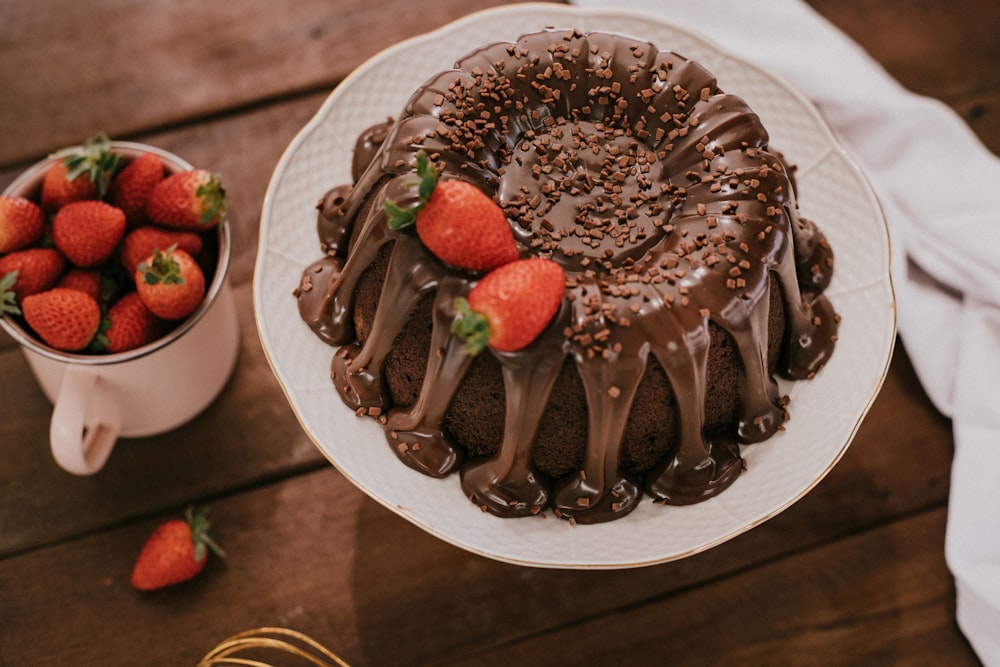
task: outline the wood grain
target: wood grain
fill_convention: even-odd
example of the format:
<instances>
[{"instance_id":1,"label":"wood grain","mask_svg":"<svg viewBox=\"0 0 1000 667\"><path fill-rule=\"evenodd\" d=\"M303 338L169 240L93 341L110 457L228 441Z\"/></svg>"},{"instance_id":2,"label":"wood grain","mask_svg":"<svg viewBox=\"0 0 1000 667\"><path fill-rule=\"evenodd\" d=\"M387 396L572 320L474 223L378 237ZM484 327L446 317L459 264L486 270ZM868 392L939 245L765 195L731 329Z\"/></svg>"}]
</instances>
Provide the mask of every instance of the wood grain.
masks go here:
<instances>
[{"instance_id":1,"label":"wood grain","mask_svg":"<svg viewBox=\"0 0 1000 667\"><path fill-rule=\"evenodd\" d=\"M984 89L1000 90L1000 71L996 67L1000 54L996 28L1000 23L1000 3L983 2L979 0L955 0L945 3L928 0L914 0L902 6L877 0L808 0L810 5L856 41L906 87L917 93L939 98L955 106L967 98L981 94Z\"/></svg>"},{"instance_id":2,"label":"wood grain","mask_svg":"<svg viewBox=\"0 0 1000 667\"><path fill-rule=\"evenodd\" d=\"M951 610L953 593L940 556L944 511L931 512L840 541L830 547L797 554L668 595L564 625L556 631L537 633L512 641L500 636L495 647L434 664L492 666L511 665L529 656L557 655L568 664L616 664L620 655L641 656L642 664L698 665L713 664L768 665L808 665L923 664L974 665L978 663L954 631ZM887 560L893 563L891 579L872 579L862 573ZM928 558L920 549L931 544L938 547L938 559ZM596 576L590 586L603 584Z\"/></svg>"},{"instance_id":3,"label":"wood grain","mask_svg":"<svg viewBox=\"0 0 1000 667\"><path fill-rule=\"evenodd\" d=\"M949 422L930 406L900 345L880 395L843 460L817 487L786 511L736 539L690 558L647 568L591 572L517 567L475 556L434 538L368 498L328 464L302 431L267 364L256 334L252 305L252 279L260 212L267 183L284 149L337 83L364 58L397 41L500 1L295 0L279 3L245 0L222 4L173 0L5 1L0 10L0 185L8 184L27 163L97 131L155 144L222 173L230 196L234 246L231 274L241 318L240 365L220 399L193 422L167 435L122 442L103 471L88 479L70 476L56 467L47 450L49 406L14 342L0 332L0 665L190 664L234 632L265 625L288 626L311 634L354 665L488 665L572 663L801 665L977 665L976 659L954 622L954 590L943 556L952 441ZM904 10L885 0L810 0L811 5L854 38L908 88L950 103L994 153L1000 150L1000 8L994 0L913 1ZM130 590L127 577L142 541L160 520L178 515L189 502L207 505L228 555L193 582L149 596Z\"/></svg>"},{"instance_id":4,"label":"wood grain","mask_svg":"<svg viewBox=\"0 0 1000 667\"><path fill-rule=\"evenodd\" d=\"M906 3L905 7L876 0L808 0L808 4L853 39L903 85L913 92L942 100L953 108L970 126L987 148L1000 155L1000 70L995 66L1000 60L1000 40L995 27L1000 25L1000 3L977 0L958 0L946 3L921 0Z\"/></svg>"},{"instance_id":5,"label":"wood grain","mask_svg":"<svg viewBox=\"0 0 1000 667\"><path fill-rule=\"evenodd\" d=\"M694 558L644 569L601 572L540 570L513 566L470 555L425 534L361 495L333 470L325 469L214 502L211 513L228 554L226 561L213 561L204 576L188 585L150 596L133 592L126 582L131 563L152 522L141 522L0 563L5 635L19 638L5 653L13 664L97 664L111 647L122 664L141 664L149 644L116 638L126 618L128 636L164 644L156 654L171 659L163 664L190 664L224 635L264 624L293 627L316 637L356 665L515 664L517 656L564 654L575 659L593 652L596 664L608 664L617 653L677 659L682 665L728 655L740 658L740 664L796 664L810 653L841 657L831 664L858 664L896 653L910 660L929 648L955 660L947 664L975 664L952 624L953 591L942 557L943 509L919 513L845 537L790 549L806 516L797 506L772 522L785 540L754 531ZM93 611L73 617L71 626L54 635L45 623L55 591ZM166 648L171 636L186 638ZM225 620L211 617L225 608ZM929 644L911 645L916 636ZM86 646L73 640L87 636Z\"/></svg>"},{"instance_id":6,"label":"wood grain","mask_svg":"<svg viewBox=\"0 0 1000 667\"><path fill-rule=\"evenodd\" d=\"M401 0L339 0L335 4L322 0L237 0L221 3L186 0L94 0L84 3L59 3L22 0L5 0L0 9L0 90L8 91L0 111L0 127L12 130L0 145L0 163L7 164L39 157L59 146L74 144L102 130L114 137L124 138L206 117L224 116L305 91L331 88L355 67L383 48L412 35L432 30L469 11L505 4L503 0L438 0L430 4Z\"/></svg>"}]
</instances>

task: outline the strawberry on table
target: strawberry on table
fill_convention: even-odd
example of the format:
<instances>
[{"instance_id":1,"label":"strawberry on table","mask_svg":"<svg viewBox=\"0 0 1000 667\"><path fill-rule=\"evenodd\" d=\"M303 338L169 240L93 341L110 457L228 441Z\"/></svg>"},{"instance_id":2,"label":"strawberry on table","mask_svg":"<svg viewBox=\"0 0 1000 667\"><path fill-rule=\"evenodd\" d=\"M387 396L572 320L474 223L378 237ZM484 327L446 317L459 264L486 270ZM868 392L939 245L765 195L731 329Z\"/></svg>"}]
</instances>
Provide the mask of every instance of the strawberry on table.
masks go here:
<instances>
[{"instance_id":1,"label":"strawberry on table","mask_svg":"<svg viewBox=\"0 0 1000 667\"><path fill-rule=\"evenodd\" d=\"M149 221L155 224L176 229L199 230L209 229L220 223L224 217L226 209L225 191L218 176L207 170L197 169L174 173L157 184L151 192L145 208L145 214Z\"/></svg>"},{"instance_id":2,"label":"strawberry on table","mask_svg":"<svg viewBox=\"0 0 1000 667\"><path fill-rule=\"evenodd\" d=\"M413 224L422 243L439 259L448 264L471 271L487 271L517 259L519 255L510 225L502 209L489 197L473 185L461 180L438 180L438 174L423 152L417 154L417 173L421 180L419 186L420 202L416 207L405 209L390 201L384 202L391 228L400 229Z\"/></svg>"},{"instance_id":3,"label":"strawberry on table","mask_svg":"<svg viewBox=\"0 0 1000 667\"><path fill-rule=\"evenodd\" d=\"M25 297L21 305L25 320L34 332L51 347L65 351L78 351L87 347L97 333L101 320L100 308L96 300L84 293L74 289L54 288L52 289Z\"/></svg>"},{"instance_id":4,"label":"strawberry on table","mask_svg":"<svg viewBox=\"0 0 1000 667\"><path fill-rule=\"evenodd\" d=\"M111 182L107 197L109 203L124 211L129 227L137 227L145 221L144 209L150 195L157 184L164 179L164 165L159 156L154 153L147 152L138 157L120 171Z\"/></svg>"},{"instance_id":5,"label":"strawberry on table","mask_svg":"<svg viewBox=\"0 0 1000 667\"><path fill-rule=\"evenodd\" d=\"M557 263L547 259L533 258L507 263L484 276L469 293L468 299L455 299L456 319L451 330L465 340L467 352L477 354L487 346L500 351L515 351L525 347L535 340L550 323L560 307L565 289L565 274Z\"/></svg>"},{"instance_id":6,"label":"strawberry on table","mask_svg":"<svg viewBox=\"0 0 1000 667\"><path fill-rule=\"evenodd\" d=\"M119 299L108 311L92 346L97 351L112 353L122 352L143 346L155 340L165 333L167 326L166 322L151 312L145 305L136 292L128 292Z\"/></svg>"},{"instance_id":7,"label":"strawberry on table","mask_svg":"<svg viewBox=\"0 0 1000 667\"><path fill-rule=\"evenodd\" d=\"M95 201L72 202L59 209L53 220L52 227L53 240L56 246L73 265L83 268L92 268L104 263L111 257L124 235L126 227L125 215L122 210L103 202Z\"/></svg>"},{"instance_id":8,"label":"strawberry on table","mask_svg":"<svg viewBox=\"0 0 1000 667\"><path fill-rule=\"evenodd\" d=\"M197 262L185 251L175 247L169 247L163 251L157 250L139 265L135 273L135 280L138 294L147 307L158 316L167 320L177 320L185 318L196 310L204 298L205 290L205 281L204 276Z\"/></svg>"},{"instance_id":9,"label":"strawberry on table","mask_svg":"<svg viewBox=\"0 0 1000 667\"><path fill-rule=\"evenodd\" d=\"M41 208L28 199L21 197L0 196L0 253L5 253L26 248L36 243L41 239L44 229L45 218Z\"/></svg>"},{"instance_id":10,"label":"strawberry on table","mask_svg":"<svg viewBox=\"0 0 1000 667\"><path fill-rule=\"evenodd\" d=\"M130 272L134 272L140 263L153 255L155 250L164 250L173 245L195 257L201 252L203 245L203 239L197 232L165 229L149 226L134 229L126 235L121 254L122 265Z\"/></svg>"},{"instance_id":11,"label":"strawberry on table","mask_svg":"<svg viewBox=\"0 0 1000 667\"><path fill-rule=\"evenodd\" d=\"M76 150L67 154L49 168L44 175L40 198L41 207L47 212L51 213L68 203L81 200L103 198L109 185L111 178L121 165L121 157L111 150L108 138L103 134L83 144Z\"/></svg>"},{"instance_id":12,"label":"strawberry on table","mask_svg":"<svg viewBox=\"0 0 1000 667\"><path fill-rule=\"evenodd\" d=\"M57 250L50 248L29 248L10 253L0 258L0 277L12 276L11 289L19 302L29 295L48 290L56 284L66 268L66 260Z\"/></svg>"},{"instance_id":13,"label":"strawberry on table","mask_svg":"<svg viewBox=\"0 0 1000 667\"><path fill-rule=\"evenodd\" d=\"M185 519L170 520L159 526L148 538L141 550L131 574L131 585L139 591L152 591L189 580L201 572L207 563L209 550L222 558L226 555L209 534L210 524L204 511L195 513L193 508L188 508Z\"/></svg>"}]
</instances>

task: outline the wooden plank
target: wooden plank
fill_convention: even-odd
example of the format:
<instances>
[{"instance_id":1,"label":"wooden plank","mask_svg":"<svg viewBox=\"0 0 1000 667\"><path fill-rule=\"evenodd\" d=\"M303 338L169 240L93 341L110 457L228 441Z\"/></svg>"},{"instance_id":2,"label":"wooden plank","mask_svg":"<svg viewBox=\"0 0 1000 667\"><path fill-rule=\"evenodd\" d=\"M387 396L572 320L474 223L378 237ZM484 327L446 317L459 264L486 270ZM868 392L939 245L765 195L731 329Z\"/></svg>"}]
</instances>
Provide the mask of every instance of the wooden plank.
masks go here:
<instances>
[{"instance_id":1,"label":"wooden plank","mask_svg":"<svg viewBox=\"0 0 1000 667\"><path fill-rule=\"evenodd\" d=\"M1000 155L1000 89L980 95L974 95L963 100L956 106L956 110L966 121L974 132L985 145L989 149L995 154Z\"/></svg>"},{"instance_id":2,"label":"wooden plank","mask_svg":"<svg viewBox=\"0 0 1000 667\"><path fill-rule=\"evenodd\" d=\"M707 585L608 614L596 614L580 623L567 624L556 631L532 635L515 642L499 636L495 649L471 651L468 656L425 664L483 667L529 663L528 658L549 655L567 664L622 664L639 657L642 664L698 665L715 664L764 665L861 665L916 664L979 665L977 659L953 623L954 591L942 555L945 510L935 510L826 546L727 577ZM603 583L596 576L590 585Z\"/></svg>"},{"instance_id":3,"label":"wooden plank","mask_svg":"<svg viewBox=\"0 0 1000 667\"><path fill-rule=\"evenodd\" d=\"M472 555L426 534L360 494L332 468L214 501L211 514L229 558L213 562L198 580L148 596L131 591L127 579L136 552L156 521L151 519L0 561L0 643L10 664L142 664L151 645L163 664L191 664L209 648L235 632L268 625L294 628L317 638L354 665L539 664L542 657L559 654L577 660L589 653L597 658L588 664L611 664L615 655L644 660L669 657L681 664L713 664L711 658L736 657L745 664L808 664L803 658L820 654L843 657L832 664L887 664L875 658L948 655L950 665L972 664L953 623L951 581L942 558L944 510L939 508L883 524L847 539L801 545L798 531L812 517L793 508L770 523L780 532L758 529L717 548L685 560L648 568L614 571L558 571L513 566Z\"/></svg>"},{"instance_id":4,"label":"wooden plank","mask_svg":"<svg viewBox=\"0 0 1000 667\"><path fill-rule=\"evenodd\" d=\"M809 4L855 40L905 86L916 92L942 99L952 104L971 95L980 95L986 90L1000 91L1000 71L996 66L1000 50L1000 36L995 28L1000 24L1000 4L991 0L953 0L949 2L909 2L903 6L878 0L808 0Z\"/></svg>"},{"instance_id":5,"label":"wooden plank","mask_svg":"<svg viewBox=\"0 0 1000 667\"><path fill-rule=\"evenodd\" d=\"M140 546L157 521L146 522L0 561L0 637L5 663L31 665L84 664L146 665L151 650L158 664L193 665L203 653L230 634L261 624L295 625L302 614L330 615L331 626L346 635L353 633L349 582L353 553L340 549L339 534L349 546L360 496L329 468L320 473L214 504L210 510L217 537L229 554L226 561L213 561L197 581L150 596L132 591L127 579ZM62 604L59 600L73 600L73 606ZM284 520L294 515L296 523ZM311 527L296 522L311 522Z\"/></svg>"},{"instance_id":6,"label":"wooden plank","mask_svg":"<svg viewBox=\"0 0 1000 667\"><path fill-rule=\"evenodd\" d=\"M122 138L209 115L223 113L303 91L330 88L364 60L398 41L433 29L474 10L496 6L512 0L440 0L430 5L403 0L343 0L333 3L322 0L242 0L224 3L177 2L173 0L96 0L85 3L61 3L57 12L50 3L28 0L6 0L0 6L0 78L5 101L0 106L0 166L36 158L60 146L76 143L102 130ZM80 48L85 42L74 35L85 35L96 42L111 42L112 47Z\"/></svg>"},{"instance_id":7,"label":"wooden plank","mask_svg":"<svg viewBox=\"0 0 1000 667\"><path fill-rule=\"evenodd\" d=\"M12 164L36 158L62 145L76 142L100 130L123 137L301 92L331 87L366 58L401 39L430 30L468 12L507 3L511 0L442 0L429 8L405 0L328 2L305 0L278 3L256 0L207 5L159 0L137 4L121 0L103 0L52 10L49 3L11 0L0 5L0 88L8 92L0 111L4 140L0 145L0 164ZM855 38L911 89L951 100L987 86L996 89L995 68L1000 7L985 0L962 0L956 3L913 3L903 12L875 0L812 0L812 5ZM67 50L72 34L90 34L115 43L113 59L104 48ZM940 12L963 16L963 22L944 20ZM150 34L146 25L158 25L158 31Z\"/></svg>"}]
</instances>

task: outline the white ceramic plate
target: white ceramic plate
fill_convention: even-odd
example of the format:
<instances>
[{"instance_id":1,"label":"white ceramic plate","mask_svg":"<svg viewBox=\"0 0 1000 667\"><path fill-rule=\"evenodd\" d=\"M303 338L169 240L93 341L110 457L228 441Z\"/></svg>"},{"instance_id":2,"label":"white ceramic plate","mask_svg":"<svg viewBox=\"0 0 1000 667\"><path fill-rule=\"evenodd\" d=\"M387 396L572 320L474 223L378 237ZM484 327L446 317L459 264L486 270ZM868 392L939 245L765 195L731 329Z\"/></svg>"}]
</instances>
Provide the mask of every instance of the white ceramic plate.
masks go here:
<instances>
[{"instance_id":1,"label":"white ceramic plate","mask_svg":"<svg viewBox=\"0 0 1000 667\"><path fill-rule=\"evenodd\" d=\"M479 12L432 33L398 44L367 61L339 86L287 149L274 172L263 207L254 286L257 321L264 350L303 428L336 468L375 500L441 539L487 557L524 565L565 568L618 568L648 565L688 556L732 538L784 510L815 486L842 456L882 384L894 346L895 312L889 273L888 236L879 204L865 179L808 100L786 84L685 29L643 15L542 4L526 4ZM798 166L799 200L803 214L817 222L833 245L838 265L828 295L843 318L838 345L831 361L814 381L781 385L792 400L787 430L763 444L743 448L749 470L719 497L690 507L655 506L648 498L628 517L601 525L575 526L555 518L498 519L465 500L456 474L445 480L429 478L402 465L390 450L380 427L343 406L331 385L328 370L333 349L317 339L299 317L292 293L305 266L320 256L315 226L315 204L331 185L350 182L350 163L355 136L373 123L398 114L412 91L434 73L451 67L459 57L488 41L508 41L546 26L609 31L632 35L699 61L715 74L723 90L741 95L762 118L775 146Z\"/></svg>"}]
</instances>

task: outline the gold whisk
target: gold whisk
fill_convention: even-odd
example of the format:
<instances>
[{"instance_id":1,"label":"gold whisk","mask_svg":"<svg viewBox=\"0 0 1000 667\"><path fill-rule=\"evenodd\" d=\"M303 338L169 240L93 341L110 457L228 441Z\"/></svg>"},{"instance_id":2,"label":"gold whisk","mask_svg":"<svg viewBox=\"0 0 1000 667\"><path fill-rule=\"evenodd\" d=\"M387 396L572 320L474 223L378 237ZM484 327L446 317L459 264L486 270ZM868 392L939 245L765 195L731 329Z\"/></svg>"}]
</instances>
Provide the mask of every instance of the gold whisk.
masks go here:
<instances>
[{"instance_id":1,"label":"gold whisk","mask_svg":"<svg viewBox=\"0 0 1000 667\"><path fill-rule=\"evenodd\" d=\"M271 627L262 627L239 633L225 640L213 649L198 663L197 667L229 667L233 666L252 667L279 667L253 658L234 656L238 652L268 650L289 654L318 667L350 667L346 662L311 638L299 632L285 628Z\"/></svg>"}]
</instances>

